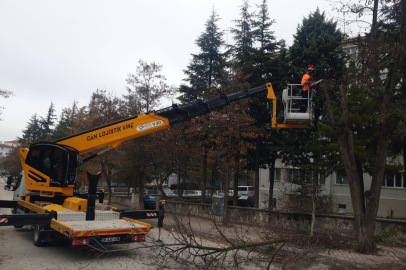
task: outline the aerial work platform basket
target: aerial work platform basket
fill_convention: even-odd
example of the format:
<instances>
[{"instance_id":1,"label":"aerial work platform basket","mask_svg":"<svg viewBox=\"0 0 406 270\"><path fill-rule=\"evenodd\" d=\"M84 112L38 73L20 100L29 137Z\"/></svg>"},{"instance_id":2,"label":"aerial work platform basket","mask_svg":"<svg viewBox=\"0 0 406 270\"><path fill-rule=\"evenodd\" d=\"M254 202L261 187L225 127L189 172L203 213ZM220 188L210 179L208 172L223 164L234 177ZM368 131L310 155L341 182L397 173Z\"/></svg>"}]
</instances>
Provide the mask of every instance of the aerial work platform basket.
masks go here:
<instances>
[{"instance_id":1,"label":"aerial work platform basket","mask_svg":"<svg viewBox=\"0 0 406 270\"><path fill-rule=\"evenodd\" d=\"M301 93L303 86L302 84L288 84L286 89L283 90L282 96L282 100L284 107L284 124L307 125L311 121L313 112L312 107L312 91L307 91L307 96L302 97Z\"/></svg>"}]
</instances>

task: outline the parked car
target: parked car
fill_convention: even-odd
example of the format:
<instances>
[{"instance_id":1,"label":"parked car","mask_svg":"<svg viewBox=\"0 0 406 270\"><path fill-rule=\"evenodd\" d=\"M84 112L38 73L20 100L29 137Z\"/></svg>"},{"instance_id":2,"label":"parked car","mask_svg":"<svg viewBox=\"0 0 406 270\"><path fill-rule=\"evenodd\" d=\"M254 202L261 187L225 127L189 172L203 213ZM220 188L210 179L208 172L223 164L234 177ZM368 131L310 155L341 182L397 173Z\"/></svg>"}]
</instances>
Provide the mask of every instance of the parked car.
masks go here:
<instances>
[{"instance_id":1,"label":"parked car","mask_svg":"<svg viewBox=\"0 0 406 270\"><path fill-rule=\"evenodd\" d=\"M252 197L253 196L249 196L243 195L245 196L241 196L238 198L237 205L243 207L254 207L254 201Z\"/></svg>"},{"instance_id":2,"label":"parked car","mask_svg":"<svg viewBox=\"0 0 406 270\"><path fill-rule=\"evenodd\" d=\"M194 197L201 196L201 190L184 190L182 196L189 197Z\"/></svg>"},{"instance_id":3,"label":"parked car","mask_svg":"<svg viewBox=\"0 0 406 270\"><path fill-rule=\"evenodd\" d=\"M144 209L156 209L157 194L148 194L144 196Z\"/></svg>"},{"instance_id":4,"label":"parked car","mask_svg":"<svg viewBox=\"0 0 406 270\"><path fill-rule=\"evenodd\" d=\"M253 196L254 194L254 190L255 192L254 186L238 186L238 194L239 196L244 195Z\"/></svg>"}]
</instances>

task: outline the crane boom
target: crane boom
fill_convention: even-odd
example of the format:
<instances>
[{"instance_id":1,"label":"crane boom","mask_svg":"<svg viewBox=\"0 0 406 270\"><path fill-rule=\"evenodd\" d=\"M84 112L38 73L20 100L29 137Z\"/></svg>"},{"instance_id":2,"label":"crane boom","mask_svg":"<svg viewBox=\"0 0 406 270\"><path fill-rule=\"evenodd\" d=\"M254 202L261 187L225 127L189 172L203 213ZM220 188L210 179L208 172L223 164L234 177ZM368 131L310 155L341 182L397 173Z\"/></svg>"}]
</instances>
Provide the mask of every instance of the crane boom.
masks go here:
<instances>
[{"instance_id":1,"label":"crane boom","mask_svg":"<svg viewBox=\"0 0 406 270\"><path fill-rule=\"evenodd\" d=\"M180 123L224 107L236 101L266 92L268 100L273 100L273 110L272 127L277 128L281 127L304 128L304 125L280 125L276 123L276 99L271 82L261 86L227 95L223 95L206 101L198 101L192 104L180 106L176 105L156 111L127 118L82 132L51 142L41 142L31 145L29 149L25 148L20 148L20 156L26 183L26 190L40 192L40 196L48 197L61 196L72 196L76 181L77 170L81 163L88 161L107 149L114 149L120 146L125 141L160 131L168 128L175 124ZM79 162L79 155L103 149L103 150Z\"/></svg>"},{"instance_id":2,"label":"crane boom","mask_svg":"<svg viewBox=\"0 0 406 270\"><path fill-rule=\"evenodd\" d=\"M175 104L171 106L157 111L128 118L95 128L70 136L55 141L52 143L69 146L75 148L81 154L107 147L111 149L117 148L125 141L150 134L161 130L166 129L175 124L190 120L192 118L200 116L221 108L233 102L267 91L272 91L272 86L269 82L270 89L265 85L227 95L223 95L206 101L199 101L192 104L181 106Z\"/></svg>"}]
</instances>

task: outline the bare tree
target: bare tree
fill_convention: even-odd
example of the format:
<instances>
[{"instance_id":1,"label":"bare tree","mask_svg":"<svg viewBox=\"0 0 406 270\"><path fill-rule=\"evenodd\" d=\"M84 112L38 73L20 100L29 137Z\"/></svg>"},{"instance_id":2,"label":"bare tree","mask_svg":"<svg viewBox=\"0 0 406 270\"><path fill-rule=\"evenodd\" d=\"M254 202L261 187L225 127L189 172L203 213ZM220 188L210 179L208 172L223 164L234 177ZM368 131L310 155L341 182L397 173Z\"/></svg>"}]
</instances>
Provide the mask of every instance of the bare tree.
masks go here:
<instances>
[{"instance_id":1,"label":"bare tree","mask_svg":"<svg viewBox=\"0 0 406 270\"><path fill-rule=\"evenodd\" d=\"M13 92L11 91L6 90L2 89L0 89L0 97L7 98L13 95ZM2 111L5 107L4 106L0 106L0 122L2 119L1 120Z\"/></svg>"},{"instance_id":2,"label":"bare tree","mask_svg":"<svg viewBox=\"0 0 406 270\"><path fill-rule=\"evenodd\" d=\"M378 210L382 184L384 178L386 161L390 139L397 125L404 119L405 105L404 69L406 65L406 47L405 43L406 33L406 0L384 1L374 0L372 1L356 1L343 3L341 11L359 18L369 14L371 19L370 30L366 35L355 40L359 47L360 52L354 66L355 72L348 74L344 80L339 83L339 93L342 99L338 101L339 106L335 106L326 86L324 91L330 120L336 136L341 157L348 178L355 220L355 227L358 238L358 251L362 253L370 253L375 251L376 247L374 240L376 215ZM374 161L372 163L372 179L370 189L364 192L363 173L359 158L356 154L355 141L357 137L356 126L351 120L354 104L350 102L352 93L358 89L364 90L364 100L370 100L375 109L376 119L372 118L370 125L374 125L377 139Z\"/></svg>"},{"instance_id":3,"label":"bare tree","mask_svg":"<svg viewBox=\"0 0 406 270\"><path fill-rule=\"evenodd\" d=\"M169 232L172 240L174 241L163 243L159 246L162 255L170 257L176 261L183 264L187 263L198 269L229 269L233 267L238 267L244 263L249 263L257 265L262 269L269 269L277 254L289 240L287 237L272 237L251 232L249 233L244 229L237 227L220 227L212 216L211 222L212 226L210 233L210 237L204 237L200 231L202 228L193 224L191 216L180 216L174 215L175 224ZM262 249L267 246L272 248Z\"/></svg>"},{"instance_id":4,"label":"bare tree","mask_svg":"<svg viewBox=\"0 0 406 270\"><path fill-rule=\"evenodd\" d=\"M127 98L130 104L135 105L143 112L148 112L153 109L156 109L159 104L159 100L163 97L173 95L174 87L170 86L166 83L166 79L164 75L161 74L163 66L154 62L148 63L140 59L137 66L135 74L128 74L126 81L129 86L127 88L128 94Z\"/></svg>"},{"instance_id":5,"label":"bare tree","mask_svg":"<svg viewBox=\"0 0 406 270\"><path fill-rule=\"evenodd\" d=\"M0 168L7 171L10 175L16 176L20 173L22 169L20 159L19 148L17 147L13 147L11 151L5 156L0 158Z\"/></svg>"}]
</instances>

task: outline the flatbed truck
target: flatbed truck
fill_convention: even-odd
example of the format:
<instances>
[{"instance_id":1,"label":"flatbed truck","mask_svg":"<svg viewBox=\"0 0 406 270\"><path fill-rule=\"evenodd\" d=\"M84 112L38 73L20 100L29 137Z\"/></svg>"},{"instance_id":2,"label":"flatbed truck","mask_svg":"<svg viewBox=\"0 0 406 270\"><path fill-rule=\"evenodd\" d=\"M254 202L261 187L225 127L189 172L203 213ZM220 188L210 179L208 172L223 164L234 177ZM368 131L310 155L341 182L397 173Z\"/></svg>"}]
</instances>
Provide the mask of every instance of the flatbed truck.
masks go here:
<instances>
[{"instance_id":1,"label":"flatbed truck","mask_svg":"<svg viewBox=\"0 0 406 270\"><path fill-rule=\"evenodd\" d=\"M88 173L89 190L88 194L73 194L77 178L78 167L108 150L117 148L125 141L150 134L221 108L242 99L267 93L266 97L273 102L273 109L272 128L306 128L306 122L277 124L276 119L276 99L271 82L264 85L228 95L224 94L216 98L181 106L175 104L170 107L156 111L127 118L50 142L40 142L31 144L29 148L20 148L20 159L23 170L13 187L9 182L4 188L14 191L13 201L0 200L0 208L12 208L12 215L0 215L0 226L13 226L17 228L28 225L34 228L34 246L41 246L58 238L63 237L69 240L73 246L88 245L94 241L100 244L104 244L145 241L145 236L151 231L151 225L137 219L158 219L158 228L162 227L164 222L165 202L160 200L158 210L127 211L114 208L105 211L96 209L97 185L100 175ZM78 158L81 154L94 153L83 159Z\"/></svg>"}]
</instances>

